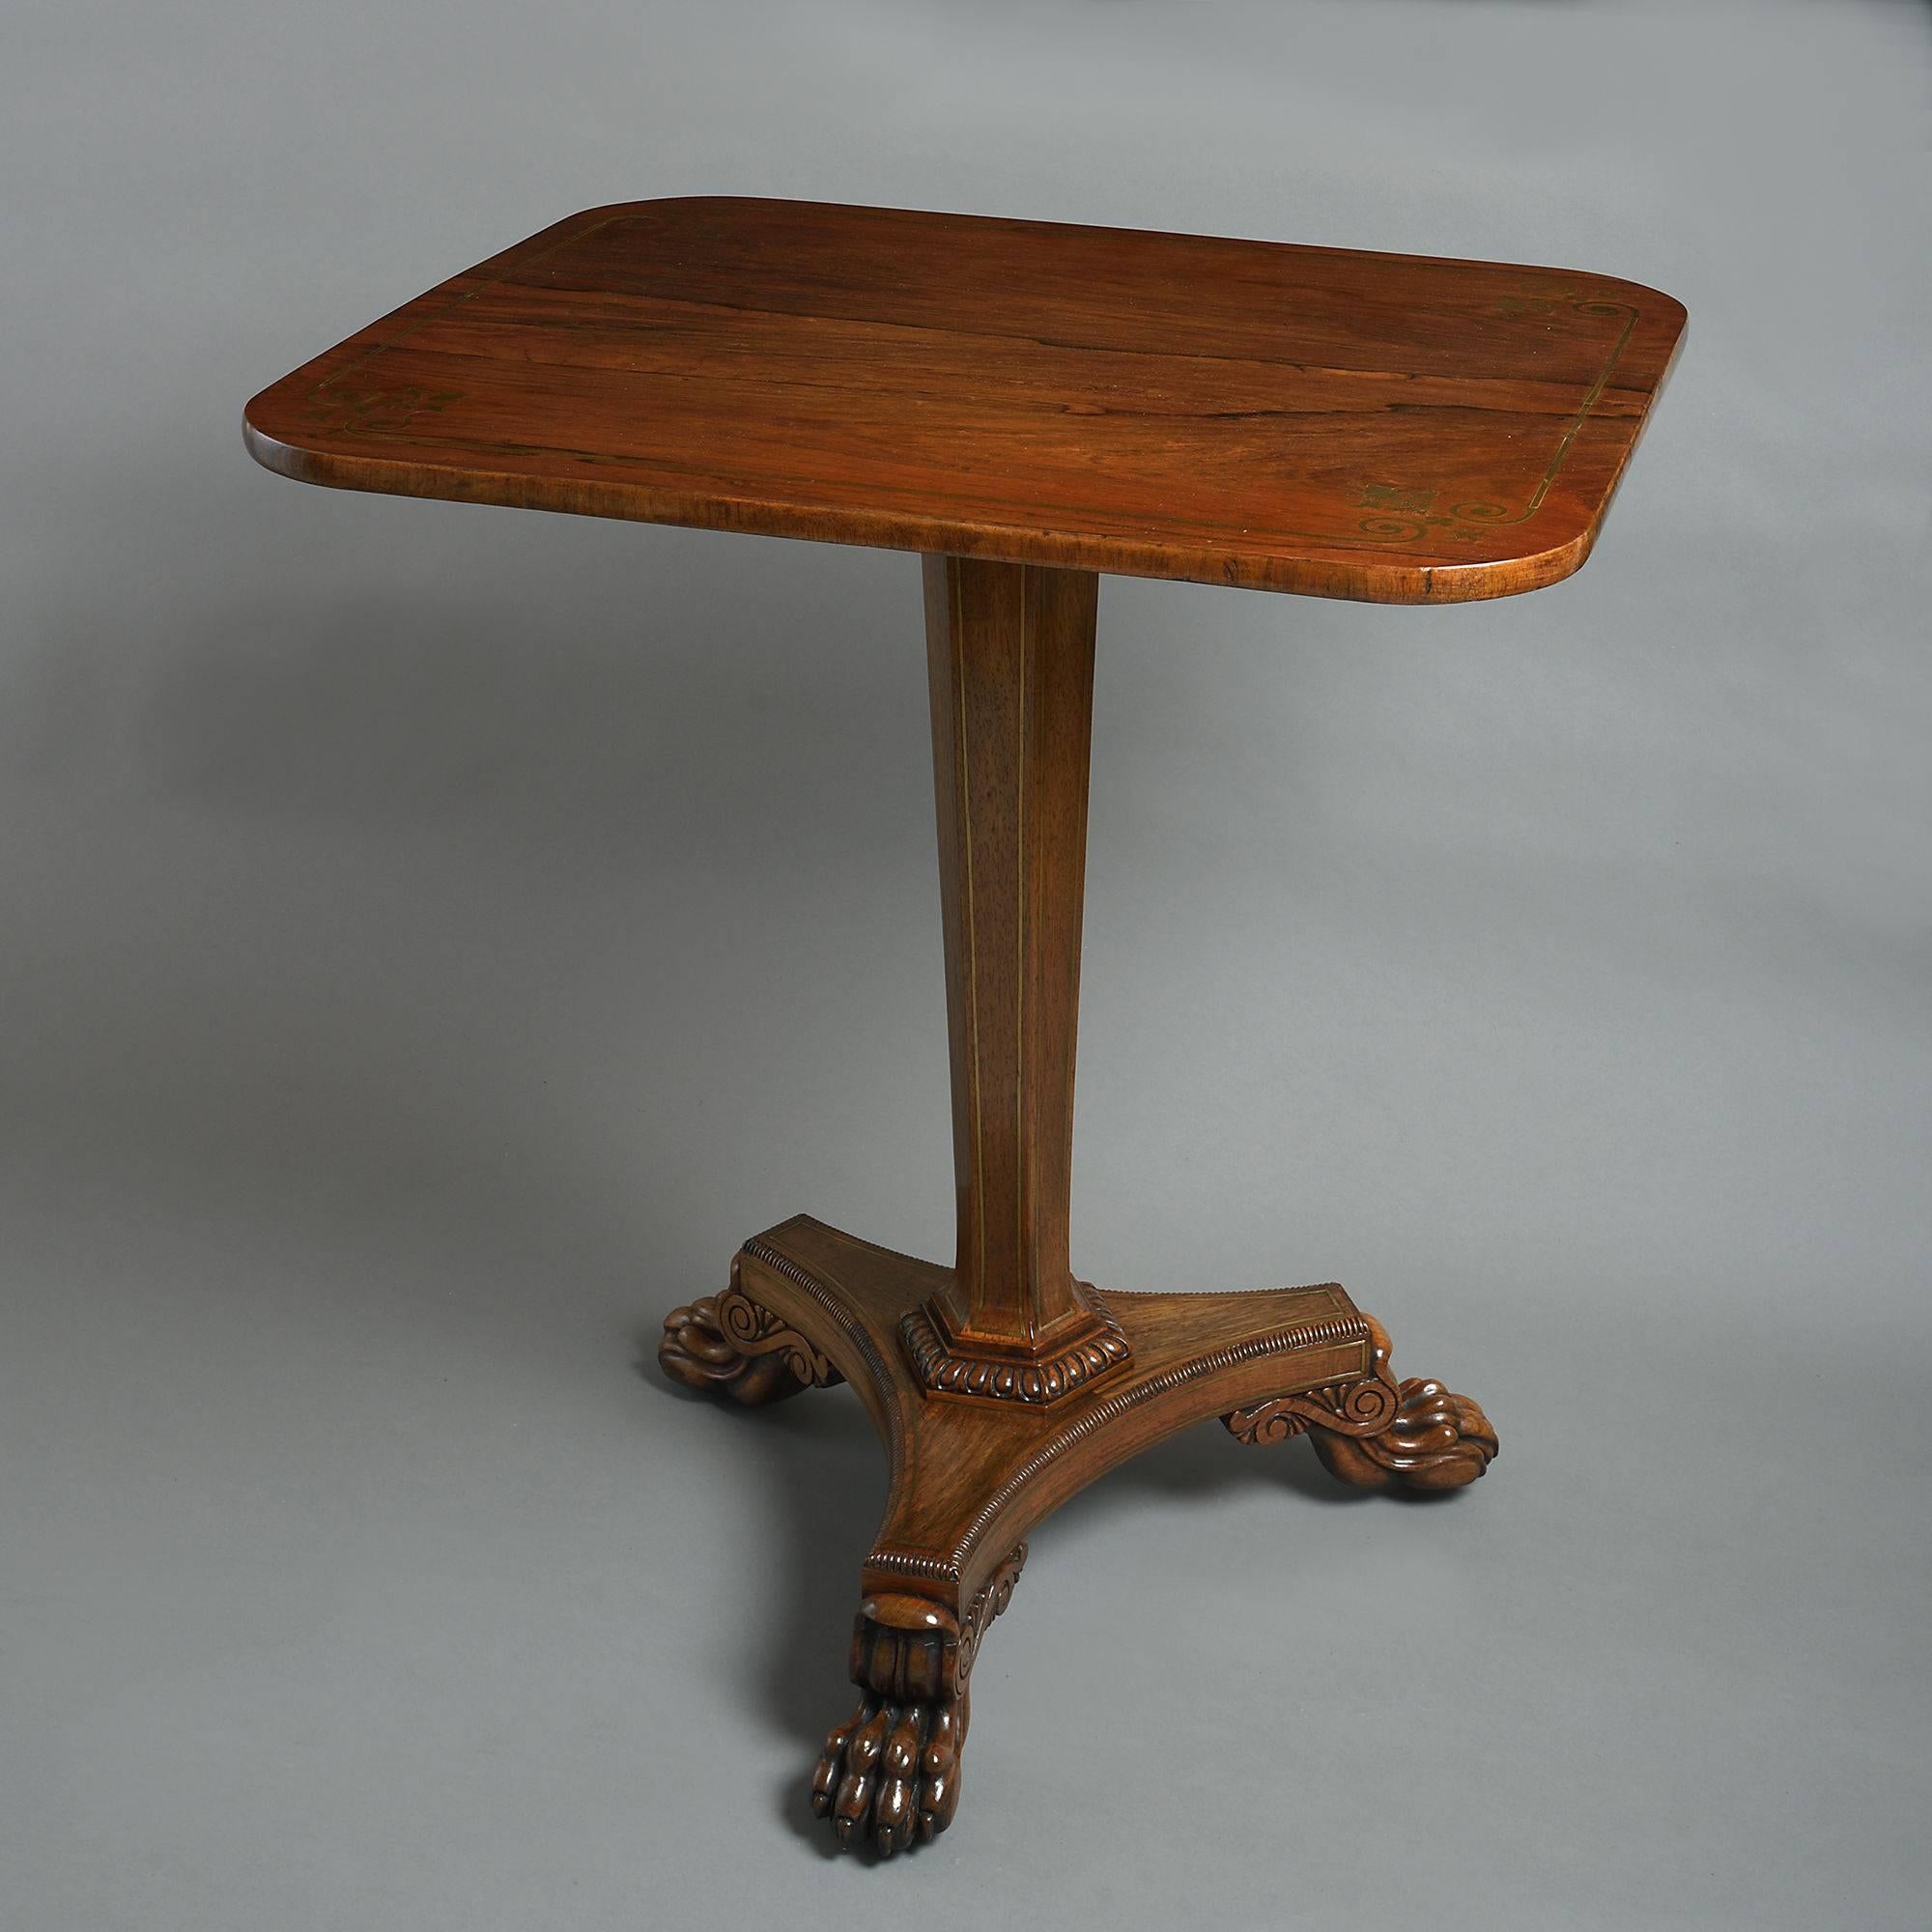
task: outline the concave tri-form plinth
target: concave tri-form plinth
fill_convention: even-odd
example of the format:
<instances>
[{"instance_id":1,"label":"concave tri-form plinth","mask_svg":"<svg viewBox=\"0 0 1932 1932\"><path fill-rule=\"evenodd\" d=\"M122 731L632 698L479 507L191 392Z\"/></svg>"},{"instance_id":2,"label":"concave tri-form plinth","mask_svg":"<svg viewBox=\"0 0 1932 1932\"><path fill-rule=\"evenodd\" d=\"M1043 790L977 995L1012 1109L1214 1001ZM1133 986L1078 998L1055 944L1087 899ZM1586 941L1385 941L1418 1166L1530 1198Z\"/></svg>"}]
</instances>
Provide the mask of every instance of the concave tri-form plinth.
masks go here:
<instances>
[{"instance_id":1,"label":"concave tri-form plinth","mask_svg":"<svg viewBox=\"0 0 1932 1932\"><path fill-rule=\"evenodd\" d=\"M902 1345L907 1321L956 1286L953 1271L882 1249L801 1215L748 1241L733 1262L727 1292L671 1311L659 1355L665 1370L685 1385L757 1406L838 1380L851 1381L872 1417L890 1460L890 1489L883 1523L863 1567L849 1668L861 1694L855 1711L830 1734L813 1781L814 1807L847 1843L868 1836L887 1855L944 1830L957 1802L972 1664L986 1625L1007 1605L1033 1526L1106 1470L1179 1429L1217 1416L1244 1443L1275 1443L1307 1432L1333 1473L1351 1483L1446 1490L1476 1479L1496 1452L1495 1436L1479 1407L1431 1382L1394 1380L1384 1331L1332 1285L1234 1293L1113 1293L1104 1301L1125 1346L1116 1369L1046 1405L934 1397Z\"/></svg>"},{"instance_id":2,"label":"concave tri-form plinth","mask_svg":"<svg viewBox=\"0 0 1932 1932\"><path fill-rule=\"evenodd\" d=\"M1215 1416L1248 1443L1304 1435L1344 1481L1450 1490L1480 1476L1497 1446L1481 1409L1432 1381L1394 1379L1385 1334L1335 1285L1230 1293L1107 1293L1075 1277L1068 1251L1068 1194L1097 581L1101 570L1411 605L1499 596L1557 582L1584 561L1676 350L1684 311L1651 288L1565 270L812 204L702 198L615 205L573 216L420 297L267 389L246 410L250 450L284 475L347 487L923 552L958 1212L952 1266L894 1254L800 1215L744 1243L724 1290L670 1313L660 1357L675 1379L753 1406L842 1378L868 1407L891 1462L887 1515L864 1569L849 1668L860 1698L820 1757L813 1801L843 1839L893 1853L946 1827L956 1807L972 1663L987 1626L1008 1605L1033 1526L1094 1477L1174 1430Z\"/></svg>"}]
</instances>

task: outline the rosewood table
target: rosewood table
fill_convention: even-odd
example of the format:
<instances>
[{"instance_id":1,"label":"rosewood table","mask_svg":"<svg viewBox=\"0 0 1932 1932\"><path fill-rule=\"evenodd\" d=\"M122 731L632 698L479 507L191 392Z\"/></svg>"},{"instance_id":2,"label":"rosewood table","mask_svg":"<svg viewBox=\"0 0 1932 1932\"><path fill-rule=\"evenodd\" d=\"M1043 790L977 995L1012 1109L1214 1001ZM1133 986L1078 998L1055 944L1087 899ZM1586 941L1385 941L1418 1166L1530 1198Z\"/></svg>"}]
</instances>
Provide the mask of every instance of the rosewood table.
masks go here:
<instances>
[{"instance_id":1,"label":"rosewood table","mask_svg":"<svg viewBox=\"0 0 1932 1932\"><path fill-rule=\"evenodd\" d=\"M678 1382L753 1405L849 1380L882 1435L892 1476L883 1524L863 1568L849 1666L859 1698L818 1760L812 1802L841 1838L891 1853L946 1828L956 1806L971 1667L987 1624L1007 1606L1033 1526L1099 1474L1178 1429L1216 1416L1247 1444L1304 1435L1344 1482L1448 1490L1482 1475L1497 1441L1480 1407L1433 1380L1395 1378L1385 1331L1336 1284L1238 1293L1103 1292L1070 1271L1068 1194L1096 594L1100 571L1414 605L1495 597L1553 583L1583 563L1677 348L1685 310L1652 288L1570 270L753 198L615 204L574 215L430 291L276 383L246 407L247 446L265 466L310 483L917 551L923 572L952 1069L958 1230L951 1266L902 1256L801 1214L745 1241L724 1289L669 1314L660 1360Z\"/></svg>"}]
</instances>

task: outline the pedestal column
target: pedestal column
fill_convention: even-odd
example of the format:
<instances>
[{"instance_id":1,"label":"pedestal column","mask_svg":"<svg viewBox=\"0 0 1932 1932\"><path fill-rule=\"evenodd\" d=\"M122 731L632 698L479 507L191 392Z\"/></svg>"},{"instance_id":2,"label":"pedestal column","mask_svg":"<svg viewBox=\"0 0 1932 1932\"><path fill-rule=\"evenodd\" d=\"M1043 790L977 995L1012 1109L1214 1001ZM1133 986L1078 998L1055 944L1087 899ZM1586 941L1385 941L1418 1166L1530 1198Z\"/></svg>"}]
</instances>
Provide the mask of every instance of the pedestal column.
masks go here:
<instances>
[{"instance_id":1,"label":"pedestal column","mask_svg":"<svg viewBox=\"0 0 1932 1932\"><path fill-rule=\"evenodd\" d=\"M924 588L952 1070L957 1220L954 1279L905 1321L902 1339L927 1389L994 1399L1047 1404L1126 1362L1127 1340L1094 1292L1072 1276L1068 1253L1069 1182L1097 581L1094 573L936 555L924 559Z\"/></svg>"}]
</instances>

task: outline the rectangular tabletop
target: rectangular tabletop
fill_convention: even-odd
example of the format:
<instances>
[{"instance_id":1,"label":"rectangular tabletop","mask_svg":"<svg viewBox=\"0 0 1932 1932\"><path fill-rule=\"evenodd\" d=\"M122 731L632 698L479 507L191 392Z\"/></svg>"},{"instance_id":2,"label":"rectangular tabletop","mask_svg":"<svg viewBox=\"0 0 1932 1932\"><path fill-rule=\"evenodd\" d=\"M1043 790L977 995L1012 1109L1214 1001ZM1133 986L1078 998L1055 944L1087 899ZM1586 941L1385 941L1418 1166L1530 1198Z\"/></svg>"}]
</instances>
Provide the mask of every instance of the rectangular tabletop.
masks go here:
<instances>
[{"instance_id":1,"label":"rectangular tabletop","mask_svg":"<svg viewBox=\"0 0 1932 1932\"><path fill-rule=\"evenodd\" d=\"M1677 347L1686 311L1655 289L1577 271L1092 227L758 199L685 198L613 205L578 213L423 295L270 386L247 405L246 439L257 459L290 477L345 487L1388 602L1456 601L1530 590L1567 576L1584 561Z\"/></svg>"}]
</instances>

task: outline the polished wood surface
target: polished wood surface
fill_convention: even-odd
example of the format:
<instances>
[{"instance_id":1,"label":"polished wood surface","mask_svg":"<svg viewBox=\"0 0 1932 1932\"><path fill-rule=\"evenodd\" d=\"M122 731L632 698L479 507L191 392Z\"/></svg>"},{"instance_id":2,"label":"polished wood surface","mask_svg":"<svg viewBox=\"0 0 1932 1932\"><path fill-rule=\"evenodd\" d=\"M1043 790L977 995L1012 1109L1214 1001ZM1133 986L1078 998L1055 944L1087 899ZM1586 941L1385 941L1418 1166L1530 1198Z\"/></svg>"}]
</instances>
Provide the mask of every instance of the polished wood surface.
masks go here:
<instances>
[{"instance_id":1,"label":"polished wood surface","mask_svg":"<svg viewBox=\"0 0 1932 1932\"><path fill-rule=\"evenodd\" d=\"M1583 562L1676 350L1685 311L1653 288L1579 271L1146 232L770 200L699 198L615 204L572 216L425 294L269 387L246 408L248 446L269 467L307 482L1375 601L1438 602L1500 596L1554 582Z\"/></svg>"}]
</instances>

